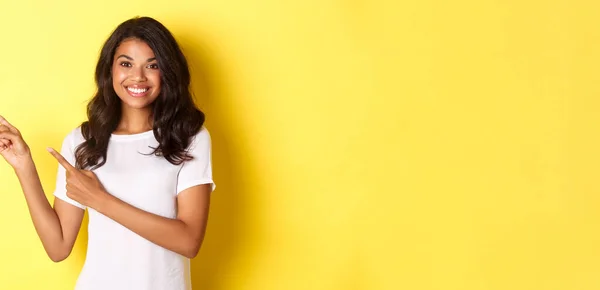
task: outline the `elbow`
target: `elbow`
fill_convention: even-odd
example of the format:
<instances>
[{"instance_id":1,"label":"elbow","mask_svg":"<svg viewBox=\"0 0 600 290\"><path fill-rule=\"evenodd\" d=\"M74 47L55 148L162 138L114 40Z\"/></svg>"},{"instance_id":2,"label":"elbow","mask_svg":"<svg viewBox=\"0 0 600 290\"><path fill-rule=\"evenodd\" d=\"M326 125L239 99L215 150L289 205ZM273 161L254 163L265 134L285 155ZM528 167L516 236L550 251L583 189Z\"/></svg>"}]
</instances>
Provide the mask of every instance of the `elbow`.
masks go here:
<instances>
[{"instance_id":1,"label":"elbow","mask_svg":"<svg viewBox=\"0 0 600 290\"><path fill-rule=\"evenodd\" d=\"M195 258L198 254L202 244L202 241L200 240L195 240L195 239L189 243L185 250L181 254L187 258L191 259Z\"/></svg>"},{"instance_id":2,"label":"elbow","mask_svg":"<svg viewBox=\"0 0 600 290\"><path fill-rule=\"evenodd\" d=\"M60 262L64 260L70 255L70 251L59 249L57 249L53 251L47 251L47 254L50 259L54 262L56 263Z\"/></svg>"},{"instance_id":3,"label":"elbow","mask_svg":"<svg viewBox=\"0 0 600 290\"><path fill-rule=\"evenodd\" d=\"M65 257L50 257L50 258L54 263L58 263L61 262L67 258Z\"/></svg>"},{"instance_id":4,"label":"elbow","mask_svg":"<svg viewBox=\"0 0 600 290\"><path fill-rule=\"evenodd\" d=\"M187 258L191 259L195 258L198 254L199 252L200 246L195 246L197 247L191 246L181 254Z\"/></svg>"},{"instance_id":5,"label":"elbow","mask_svg":"<svg viewBox=\"0 0 600 290\"><path fill-rule=\"evenodd\" d=\"M194 259L197 255L198 252L188 251L190 252L183 253L183 256L189 259Z\"/></svg>"},{"instance_id":6,"label":"elbow","mask_svg":"<svg viewBox=\"0 0 600 290\"><path fill-rule=\"evenodd\" d=\"M48 253L49 258L53 261L53 262L58 263L64 260L69 256L68 254L56 253Z\"/></svg>"}]
</instances>

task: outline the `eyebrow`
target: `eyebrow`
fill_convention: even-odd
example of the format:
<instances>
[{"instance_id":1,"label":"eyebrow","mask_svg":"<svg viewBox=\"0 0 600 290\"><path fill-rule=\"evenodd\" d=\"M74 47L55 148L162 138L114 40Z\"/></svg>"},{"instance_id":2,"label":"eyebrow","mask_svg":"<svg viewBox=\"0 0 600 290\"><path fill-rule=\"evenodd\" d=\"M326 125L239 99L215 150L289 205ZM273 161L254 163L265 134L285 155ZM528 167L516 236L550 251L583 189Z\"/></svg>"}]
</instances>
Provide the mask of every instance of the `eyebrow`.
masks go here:
<instances>
[{"instance_id":1,"label":"eyebrow","mask_svg":"<svg viewBox=\"0 0 600 290\"><path fill-rule=\"evenodd\" d=\"M123 57L129 60L133 61L133 57L132 59L131 57L124 54L120 55L117 58L117 59ZM147 59L147 62L150 62L156 60L156 57L151 58Z\"/></svg>"}]
</instances>

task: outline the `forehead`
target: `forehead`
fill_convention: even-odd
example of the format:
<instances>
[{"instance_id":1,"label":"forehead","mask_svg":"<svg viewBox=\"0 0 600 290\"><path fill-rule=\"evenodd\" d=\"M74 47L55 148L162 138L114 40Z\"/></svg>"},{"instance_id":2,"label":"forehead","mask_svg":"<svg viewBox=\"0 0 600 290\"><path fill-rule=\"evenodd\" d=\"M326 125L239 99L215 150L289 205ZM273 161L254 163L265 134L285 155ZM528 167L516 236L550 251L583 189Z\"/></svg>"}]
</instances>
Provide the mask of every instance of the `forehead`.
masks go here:
<instances>
[{"instance_id":1,"label":"forehead","mask_svg":"<svg viewBox=\"0 0 600 290\"><path fill-rule=\"evenodd\" d=\"M124 54L134 59L140 58L143 59L153 58L154 54L153 50L149 47L147 43L141 40L133 38L134 39L127 39L121 42L117 48L115 52L115 56L117 57L120 55Z\"/></svg>"}]
</instances>

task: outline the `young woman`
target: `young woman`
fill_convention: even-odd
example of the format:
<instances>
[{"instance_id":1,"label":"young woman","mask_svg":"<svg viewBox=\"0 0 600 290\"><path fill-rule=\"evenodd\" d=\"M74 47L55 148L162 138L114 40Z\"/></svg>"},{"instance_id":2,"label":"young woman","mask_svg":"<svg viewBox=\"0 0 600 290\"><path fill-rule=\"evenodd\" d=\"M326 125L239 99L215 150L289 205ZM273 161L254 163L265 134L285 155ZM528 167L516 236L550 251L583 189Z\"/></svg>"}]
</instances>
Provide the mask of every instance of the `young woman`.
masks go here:
<instances>
[{"instance_id":1,"label":"young woman","mask_svg":"<svg viewBox=\"0 0 600 290\"><path fill-rule=\"evenodd\" d=\"M126 290L149 289L164 290L191 289L189 260L197 255L205 234L211 193L215 187L212 177L210 136L204 125L204 114L195 107L190 91L190 75L186 60L173 36L162 24L151 18L143 17L128 20L118 26L103 46L95 72L97 92L88 105L88 119L64 138L60 153L48 148L59 163L53 207L47 200L28 146L17 129L0 116L0 153L14 169L22 187L35 229L49 257L56 262L66 259L72 251L86 208L89 214L87 257L76 284L77 290Z\"/></svg>"}]
</instances>

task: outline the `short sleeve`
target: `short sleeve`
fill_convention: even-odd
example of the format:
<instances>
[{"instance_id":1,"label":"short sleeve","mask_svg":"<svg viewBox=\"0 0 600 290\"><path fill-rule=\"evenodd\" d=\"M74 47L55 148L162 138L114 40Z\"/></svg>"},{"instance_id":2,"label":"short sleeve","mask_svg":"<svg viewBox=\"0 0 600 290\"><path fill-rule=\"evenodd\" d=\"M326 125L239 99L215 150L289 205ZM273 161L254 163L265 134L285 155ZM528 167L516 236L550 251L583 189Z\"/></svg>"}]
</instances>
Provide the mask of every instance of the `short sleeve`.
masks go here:
<instances>
[{"instance_id":1,"label":"short sleeve","mask_svg":"<svg viewBox=\"0 0 600 290\"><path fill-rule=\"evenodd\" d=\"M85 206L69 198L66 193L66 170L59 163L58 167L58 171L56 179L56 185L54 193L54 196L68 203L77 207L85 210L87 208ZM75 131L73 131L65 137L63 141L62 146L60 153L71 165L75 166L75 135L74 137Z\"/></svg>"},{"instance_id":2,"label":"short sleeve","mask_svg":"<svg viewBox=\"0 0 600 290\"><path fill-rule=\"evenodd\" d=\"M188 154L194 158L184 162L179 172L177 180L177 194L193 186L204 184L211 184L211 190L215 191L216 185L213 180L212 171L212 163L211 140L210 134L206 128L204 126L194 137L188 148Z\"/></svg>"}]
</instances>

